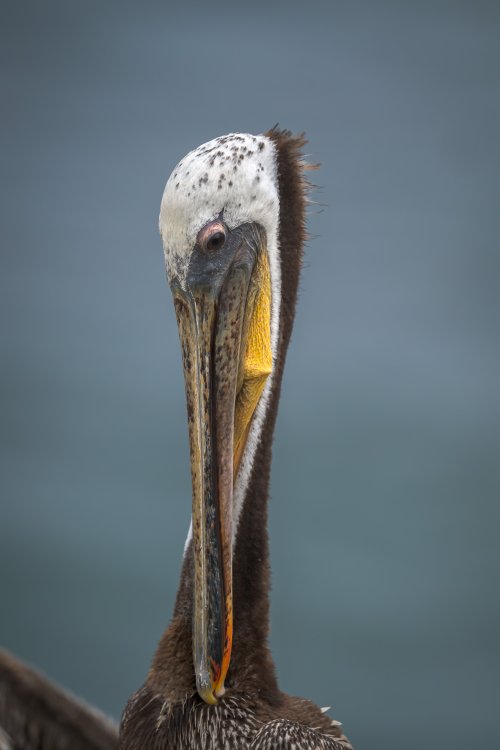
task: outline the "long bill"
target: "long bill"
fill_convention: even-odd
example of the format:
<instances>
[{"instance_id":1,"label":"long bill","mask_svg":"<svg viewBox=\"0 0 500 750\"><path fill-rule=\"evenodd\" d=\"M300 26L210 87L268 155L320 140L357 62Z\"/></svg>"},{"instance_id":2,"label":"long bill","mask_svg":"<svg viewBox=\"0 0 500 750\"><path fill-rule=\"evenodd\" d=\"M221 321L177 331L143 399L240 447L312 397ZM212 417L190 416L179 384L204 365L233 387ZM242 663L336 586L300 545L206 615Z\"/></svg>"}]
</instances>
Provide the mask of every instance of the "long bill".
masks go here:
<instances>
[{"instance_id":1,"label":"long bill","mask_svg":"<svg viewBox=\"0 0 500 750\"><path fill-rule=\"evenodd\" d=\"M270 353L265 364L266 373L248 373L245 366L248 351L252 349L252 328L259 292L255 284L256 251L248 244L242 241L226 263L214 263L199 255L189 274L185 289L173 287L174 298L182 350L187 403L193 493L192 498L194 600L193 605L193 657L197 691L206 703L214 704L224 693L224 682L230 663L233 629L232 557L233 521L233 481L241 455L241 444L270 368Z\"/></svg>"}]
</instances>

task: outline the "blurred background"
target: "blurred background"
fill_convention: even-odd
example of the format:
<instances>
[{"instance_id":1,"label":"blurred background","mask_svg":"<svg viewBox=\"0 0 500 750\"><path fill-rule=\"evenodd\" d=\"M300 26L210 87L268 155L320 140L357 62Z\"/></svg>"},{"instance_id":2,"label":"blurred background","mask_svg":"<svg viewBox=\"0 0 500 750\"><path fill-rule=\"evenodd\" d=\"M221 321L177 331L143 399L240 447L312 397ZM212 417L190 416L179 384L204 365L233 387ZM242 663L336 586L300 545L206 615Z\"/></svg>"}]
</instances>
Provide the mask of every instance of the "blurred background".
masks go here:
<instances>
[{"instance_id":1,"label":"blurred background","mask_svg":"<svg viewBox=\"0 0 500 750\"><path fill-rule=\"evenodd\" d=\"M308 134L310 160L323 163L309 223L311 233L275 441L270 527L273 576L271 641L283 690L330 706L357 748L414 750L425 743L443 749L499 746L498 711L499 627L500 368L499 135L500 6L495 2L209 2L4 2L0 44L2 92L1 247L1 392L0 643L118 719L127 697L141 684L172 609L190 510L188 447L180 350L156 223L164 183L177 161L197 144L231 131L263 132L275 123Z\"/></svg>"}]
</instances>

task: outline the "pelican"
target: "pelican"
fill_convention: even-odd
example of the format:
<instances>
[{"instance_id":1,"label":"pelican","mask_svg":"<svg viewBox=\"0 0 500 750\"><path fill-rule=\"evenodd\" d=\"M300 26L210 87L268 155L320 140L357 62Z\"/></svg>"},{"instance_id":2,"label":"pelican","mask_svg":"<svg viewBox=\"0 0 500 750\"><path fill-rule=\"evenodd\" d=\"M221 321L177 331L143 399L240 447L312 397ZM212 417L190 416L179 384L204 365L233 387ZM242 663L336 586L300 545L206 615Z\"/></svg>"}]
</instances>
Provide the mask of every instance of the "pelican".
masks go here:
<instances>
[{"instance_id":1,"label":"pelican","mask_svg":"<svg viewBox=\"0 0 500 750\"><path fill-rule=\"evenodd\" d=\"M161 639L144 685L129 699L118 730L103 717L4 652L0 658L0 748L118 748L122 750L345 750L352 748L339 723L309 700L288 696L279 689L268 642L270 569L268 548L267 511L272 440L285 360L293 324L305 234L305 210L308 199L307 165L302 153L306 138L275 128L262 135L232 133L203 144L181 160L169 178L162 198L159 224L179 331L186 392L192 485L192 513L172 620Z\"/></svg>"}]
</instances>

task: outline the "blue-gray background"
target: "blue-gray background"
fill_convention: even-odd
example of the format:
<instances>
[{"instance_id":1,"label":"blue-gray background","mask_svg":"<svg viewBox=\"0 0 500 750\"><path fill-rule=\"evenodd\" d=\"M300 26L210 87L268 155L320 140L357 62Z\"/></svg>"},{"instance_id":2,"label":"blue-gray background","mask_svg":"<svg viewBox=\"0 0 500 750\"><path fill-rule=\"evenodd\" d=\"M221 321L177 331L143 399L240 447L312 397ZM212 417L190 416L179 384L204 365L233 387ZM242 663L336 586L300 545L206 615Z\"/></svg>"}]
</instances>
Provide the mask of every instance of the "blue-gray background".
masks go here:
<instances>
[{"instance_id":1,"label":"blue-gray background","mask_svg":"<svg viewBox=\"0 0 500 750\"><path fill-rule=\"evenodd\" d=\"M498 670L499 638L498 571L500 407L499 104L500 20L497 2L430 2L187 3L3 2L0 53L2 58L1 277L1 643L117 718L129 694L139 686L172 608L189 513L190 492L183 384L177 333L164 271L156 220L163 186L174 165L192 146L235 129L259 133L275 123L309 134L311 159L321 161L322 213L313 209L297 322L289 356L275 445L270 526L273 570L272 645L283 689L331 706L359 749L498 746Z\"/></svg>"}]
</instances>

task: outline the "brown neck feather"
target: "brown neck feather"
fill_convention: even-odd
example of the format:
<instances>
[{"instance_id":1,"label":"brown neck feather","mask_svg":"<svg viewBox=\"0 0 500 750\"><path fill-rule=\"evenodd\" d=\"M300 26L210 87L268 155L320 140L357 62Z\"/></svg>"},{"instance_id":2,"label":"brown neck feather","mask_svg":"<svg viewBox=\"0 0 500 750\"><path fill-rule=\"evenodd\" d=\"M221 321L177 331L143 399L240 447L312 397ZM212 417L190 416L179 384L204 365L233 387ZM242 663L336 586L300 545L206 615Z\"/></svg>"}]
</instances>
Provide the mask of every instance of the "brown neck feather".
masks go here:
<instances>
[{"instance_id":1,"label":"brown neck feather","mask_svg":"<svg viewBox=\"0 0 500 750\"><path fill-rule=\"evenodd\" d=\"M305 177L301 151L306 141L303 136L296 136L275 127L265 134L274 141L277 153L280 206L279 246L281 271L281 303L278 351L271 394L259 444L257 448L240 519L233 560L234 636L231 663L226 682L226 688L244 692L258 691L261 697L272 703L279 694L272 660L268 646L270 573L267 522L267 509L272 440L277 412L283 371L295 313L296 298L305 238L305 209L309 185ZM188 552L185 556L172 622L162 638L152 664L148 682L170 701L182 701L195 690L191 643L192 591L192 557Z\"/></svg>"}]
</instances>

